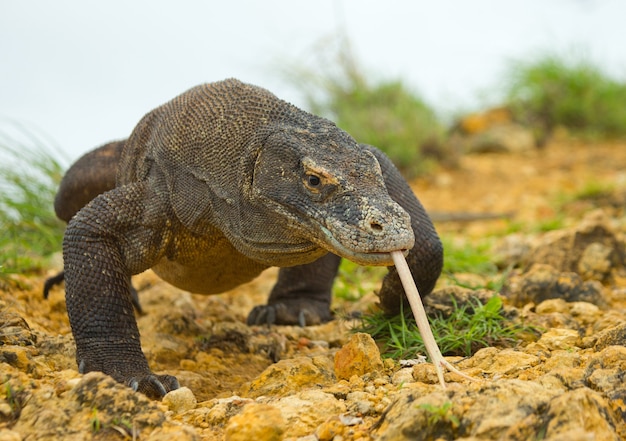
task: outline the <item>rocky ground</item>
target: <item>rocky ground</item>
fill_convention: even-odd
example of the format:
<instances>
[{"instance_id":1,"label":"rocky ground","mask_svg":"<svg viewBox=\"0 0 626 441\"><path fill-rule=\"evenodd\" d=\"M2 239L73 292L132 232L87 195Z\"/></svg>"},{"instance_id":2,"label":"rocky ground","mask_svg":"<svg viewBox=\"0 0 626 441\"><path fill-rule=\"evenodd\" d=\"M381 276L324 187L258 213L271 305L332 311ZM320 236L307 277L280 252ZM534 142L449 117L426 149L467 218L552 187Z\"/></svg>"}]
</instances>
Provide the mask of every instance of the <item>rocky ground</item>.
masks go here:
<instances>
[{"instance_id":1,"label":"rocky ground","mask_svg":"<svg viewBox=\"0 0 626 441\"><path fill-rule=\"evenodd\" d=\"M477 380L469 381L447 373L448 389L440 388L431 363L406 366L380 357L377 346L367 334L350 334L351 321L339 320L317 327L247 327L242 320L254 305L262 303L277 273L270 270L253 282L230 293L211 297L196 296L170 287L148 272L134 278L146 313L138 318L145 351L153 370L177 375L183 387L160 402L151 401L97 373L77 374L62 287L54 290L46 302L40 294L45 275L21 278L18 284L0 288L0 440L112 439L197 440L496 440L626 440L626 210L626 144L594 143L558 139L542 150L478 153L462 157L457 168L437 172L414 183L414 189L430 212L507 213L510 218L467 222L438 222L439 232L454 243L473 243L493 238L488 254L502 268L512 268L502 290L507 316L538 326L540 332L512 347L487 347L468 358L450 357L459 369ZM453 294L460 298L473 292L452 286L444 277L430 303ZM376 301L371 292L353 304L337 303L338 309L362 311ZM457 278L480 284L483 275L459 274ZM559 225L558 229L545 233L538 226Z\"/></svg>"}]
</instances>

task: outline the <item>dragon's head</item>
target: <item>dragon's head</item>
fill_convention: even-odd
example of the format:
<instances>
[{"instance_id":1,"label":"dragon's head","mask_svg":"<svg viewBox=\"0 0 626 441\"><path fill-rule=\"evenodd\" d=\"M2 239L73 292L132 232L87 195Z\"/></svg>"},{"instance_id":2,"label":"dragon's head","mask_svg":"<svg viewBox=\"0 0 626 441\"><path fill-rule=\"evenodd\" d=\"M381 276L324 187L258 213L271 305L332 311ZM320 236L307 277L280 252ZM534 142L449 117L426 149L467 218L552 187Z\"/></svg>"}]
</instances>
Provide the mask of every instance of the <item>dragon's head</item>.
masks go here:
<instances>
[{"instance_id":1,"label":"dragon's head","mask_svg":"<svg viewBox=\"0 0 626 441\"><path fill-rule=\"evenodd\" d=\"M308 243L363 265L393 265L389 252L399 250L407 251L414 246L414 237L409 214L389 196L380 166L374 154L362 147L350 136L325 119L315 117L309 121L306 128L283 127L270 133L257 153L248 195L257 207L267 207L267 237L277 235L271 240L291 242L296 246Z\"/></svg>"}]
</instances>

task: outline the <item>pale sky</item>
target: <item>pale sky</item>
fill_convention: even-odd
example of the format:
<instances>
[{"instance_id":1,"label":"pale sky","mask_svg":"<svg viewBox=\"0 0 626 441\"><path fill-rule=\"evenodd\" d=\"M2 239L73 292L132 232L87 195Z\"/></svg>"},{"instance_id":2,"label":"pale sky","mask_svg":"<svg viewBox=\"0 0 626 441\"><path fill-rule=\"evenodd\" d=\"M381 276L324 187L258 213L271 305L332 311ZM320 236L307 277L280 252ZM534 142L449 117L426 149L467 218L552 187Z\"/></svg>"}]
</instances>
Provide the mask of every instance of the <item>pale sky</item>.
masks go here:
<instances>
[{"instance_id":1,"label":"pale sky","mask_svg":"<svg viewBox=\"0 0 626 441\"><path fill-rule=\"evenodd\" d=\"M284 64L311 63L313 48L341 28L348 35L358 61L377 78L400 78L439 110L448 111L476 106L479 94L493 95L507 61L553 50L561 51L584 50L610 74L626 79L626 0L384 0L255 0L204 1L198 0L145 0L96 2L83 0L0 0L0 119L9 117L47 132L72 159L109 140L127 137L143 114L198 83L233 77L268 88L280 97L303 107L302 96L278 70Z\"/></svg>"}]
</instances>

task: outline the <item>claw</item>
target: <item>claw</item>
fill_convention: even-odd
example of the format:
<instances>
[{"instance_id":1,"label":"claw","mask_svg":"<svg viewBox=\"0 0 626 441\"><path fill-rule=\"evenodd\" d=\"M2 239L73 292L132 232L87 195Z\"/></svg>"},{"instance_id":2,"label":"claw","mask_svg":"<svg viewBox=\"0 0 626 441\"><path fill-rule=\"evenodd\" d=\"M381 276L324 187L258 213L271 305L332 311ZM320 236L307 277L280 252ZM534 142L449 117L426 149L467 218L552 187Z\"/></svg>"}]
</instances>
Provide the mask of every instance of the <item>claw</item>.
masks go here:
<instances>
[{"instance_id":1,"label":"claw","mask_svg":"<svg viewBox=\"0 0 626 441\"><path fill-rule=\"evenodd\" d=\"M132 378L128 380L128 386L135 392L137 392L139 387L139 382L134 378Z\"/></svg>"},{"instance_id":2,"label":"claw","mask_svg":"<svg viewBox=\"0 0 626 441\"><path fill-rule=\"evenodd\" d=\"M146 380L156 389L156 391L161 397L166 395L167 391L165 387L161 381L155 376L154 375L150 375Z\"/></svg>"},{"instance_id":3,"label":"claw","mask_svg":"<svg viewBox=\"0 0 626 441\"><path fill-rule=\"evenodd\" d=\"M306 327L306 316L304 311L302 310L300 310L298 316L298 323L300 327Z\"/></svg>"},{"instance_id":4,"label":"claw","mask_svg":"<svg viewBox=\"0 0 626 441\"><path fill-rule=\"evenodd\" d=\"M265 323L268 325L272 325L276 323L276 308L272 306L267 306L265 310L266 312L266 318Z\"/></svg>"},{"instance_id":5,"label":"claw","mask_svg":"<svg viewBox=\"0 0 626 441\"><path fill-rule=\"evenodd\" d=\"M171 390L175 390L180 388L180 384L177 378L174 377L172 381L172 386Z\"/></svg>"},{"instance_id":6,"label":"claw","mask_svg":"<svg viewBox=\"0 0 626 441\"><path fill-rule=\"evenodd\" d=\"M82 360L79 362L78 371L80 374L84 374L85 372L85 370L86 364L84 360Z\"/></svg>"},{"instance_id":7,"label":"claw","mask_svg":"<svg viewBox=\"0 0 626 441\"><path fill-rule=\"evenodd\" d=\"M263 324L271 325L276 324L277 316L276 309L274 306L265 305L261 306L256 306L250 313L246 321L248 325L265 325Z\"/></svg>"},{"instance_id":8,"label":"claw","mask_svg":"<svg viewBox=\"0 0 626 441\"><path fill-rule=\"evenodd\" d=\"M131 301L132 303L134 308L138 315L144 315L144 312L139 301L138 293L136 289L131 285L130 284Z\"/></svg>"},{"instance_id":9,"label":"claw","mask_svg":"<svg viewBox=\"0 0 626 441\"><path fill-rule=\"evenodd\" d=\"M247 325L251 326L254 325L258 325L262 322L261 321L264 316L264 311L262 306L256 306L250 312L246 321Z\"/></svg>"},{"instance_id":10,"label":"claw","mask_svg":"<svg viewBox=\"0 0 626 441\"><path fill-rule=\"evenodd\" d=\"M162 375L158 376L153 374L150 374L140 378L132 377L126 381L126 385L136 392L140 392L151 398L159 399L166 395L170 391L180 388L180 385L178 381L175 377L168 375Z\"/></svg>"},{"instance_id":11,"label":"claw","mask_svg":"<svg viewBox=\"0 0 626 441\"><path fill-rule=\"evenodd\" d=\"M65 274L64 276L64 271L61 271L61 272L45 280L43 288L43 295L44 299L48 299L50 290L56 285L62 283L64 280Z\"/></svg>"},{"instance_id":12,"label":"claw","mask_svg":"<svg viewBox=\"0 0 626 441\"><path fill-rule=\"evenodd\" d=\"M246 321L248 325L297 325L304 327L326 322L333 319L331 311L326 312L324 307L320 307L317 305L309 305L304 302L297 301L288 303L278 303L255 306L250 313Z\"/></svg>"}]
</instances>

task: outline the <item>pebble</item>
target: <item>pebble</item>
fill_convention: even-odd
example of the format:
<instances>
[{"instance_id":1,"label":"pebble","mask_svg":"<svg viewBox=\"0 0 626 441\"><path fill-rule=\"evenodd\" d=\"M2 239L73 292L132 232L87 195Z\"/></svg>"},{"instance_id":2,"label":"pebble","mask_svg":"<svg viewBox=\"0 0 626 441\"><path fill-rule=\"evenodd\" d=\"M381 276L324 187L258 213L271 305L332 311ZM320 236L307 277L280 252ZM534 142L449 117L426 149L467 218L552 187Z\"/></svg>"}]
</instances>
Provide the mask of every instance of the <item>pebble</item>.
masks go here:
<instances>
[{"instance_id":1,"label":"pebble","mask_svg":"<svg viewBox=\"0 0 626 441\"><path fill-rule=\"evenodd\" d=\"M559 328L552 328L543 334L537 343L551 350L557 350L559 349L566 350L578 347L582 345L580 336L576 330Z\"/></svg>"},{"instance_id":2,"label":"pebble","mask_svg":"<svg viewBox=\"0 0 626 441\"><path fill-rule=\"evenodd\" d=\"M181 413L195 408L197 404L197 401L192 391L186 387L182 387L169 392L163 397L162 402L171 410L177 413Z\"/></svg>"},{"instance_id":3,"label":"pebble","mask_svg":"<svg viewBox=\"0 0 626 441\"><path fill-rule=\"evenodd\" d=\"M403 385L405 383L409 383L414 381L413 376L413 367L406 367L408 368L403 368L394 373L392 377L392 384L399 386Z\"/></svg>"},{"instance_id":4,"label":"pebble","mask_svg":"<svg viewBox=\"0 0 626 441\"><path fill-rule=\"evenodd\" d=\"M603 331L598 335L596 340L594 350L599 351L610 346L620 345L625 347L626 343L626 323L623 323L607 329Z\"/></svg>"},{"instance_id":5,"label":"pebble","mask_svg":"<svg viewBox=\"0 0 626 441\"><path fill-rule=\"evenodd\" d=\"M18 432L7 429L0 429L0 440L3 441L22 441L22 437Z\"/></svg>"}]
</instances>

